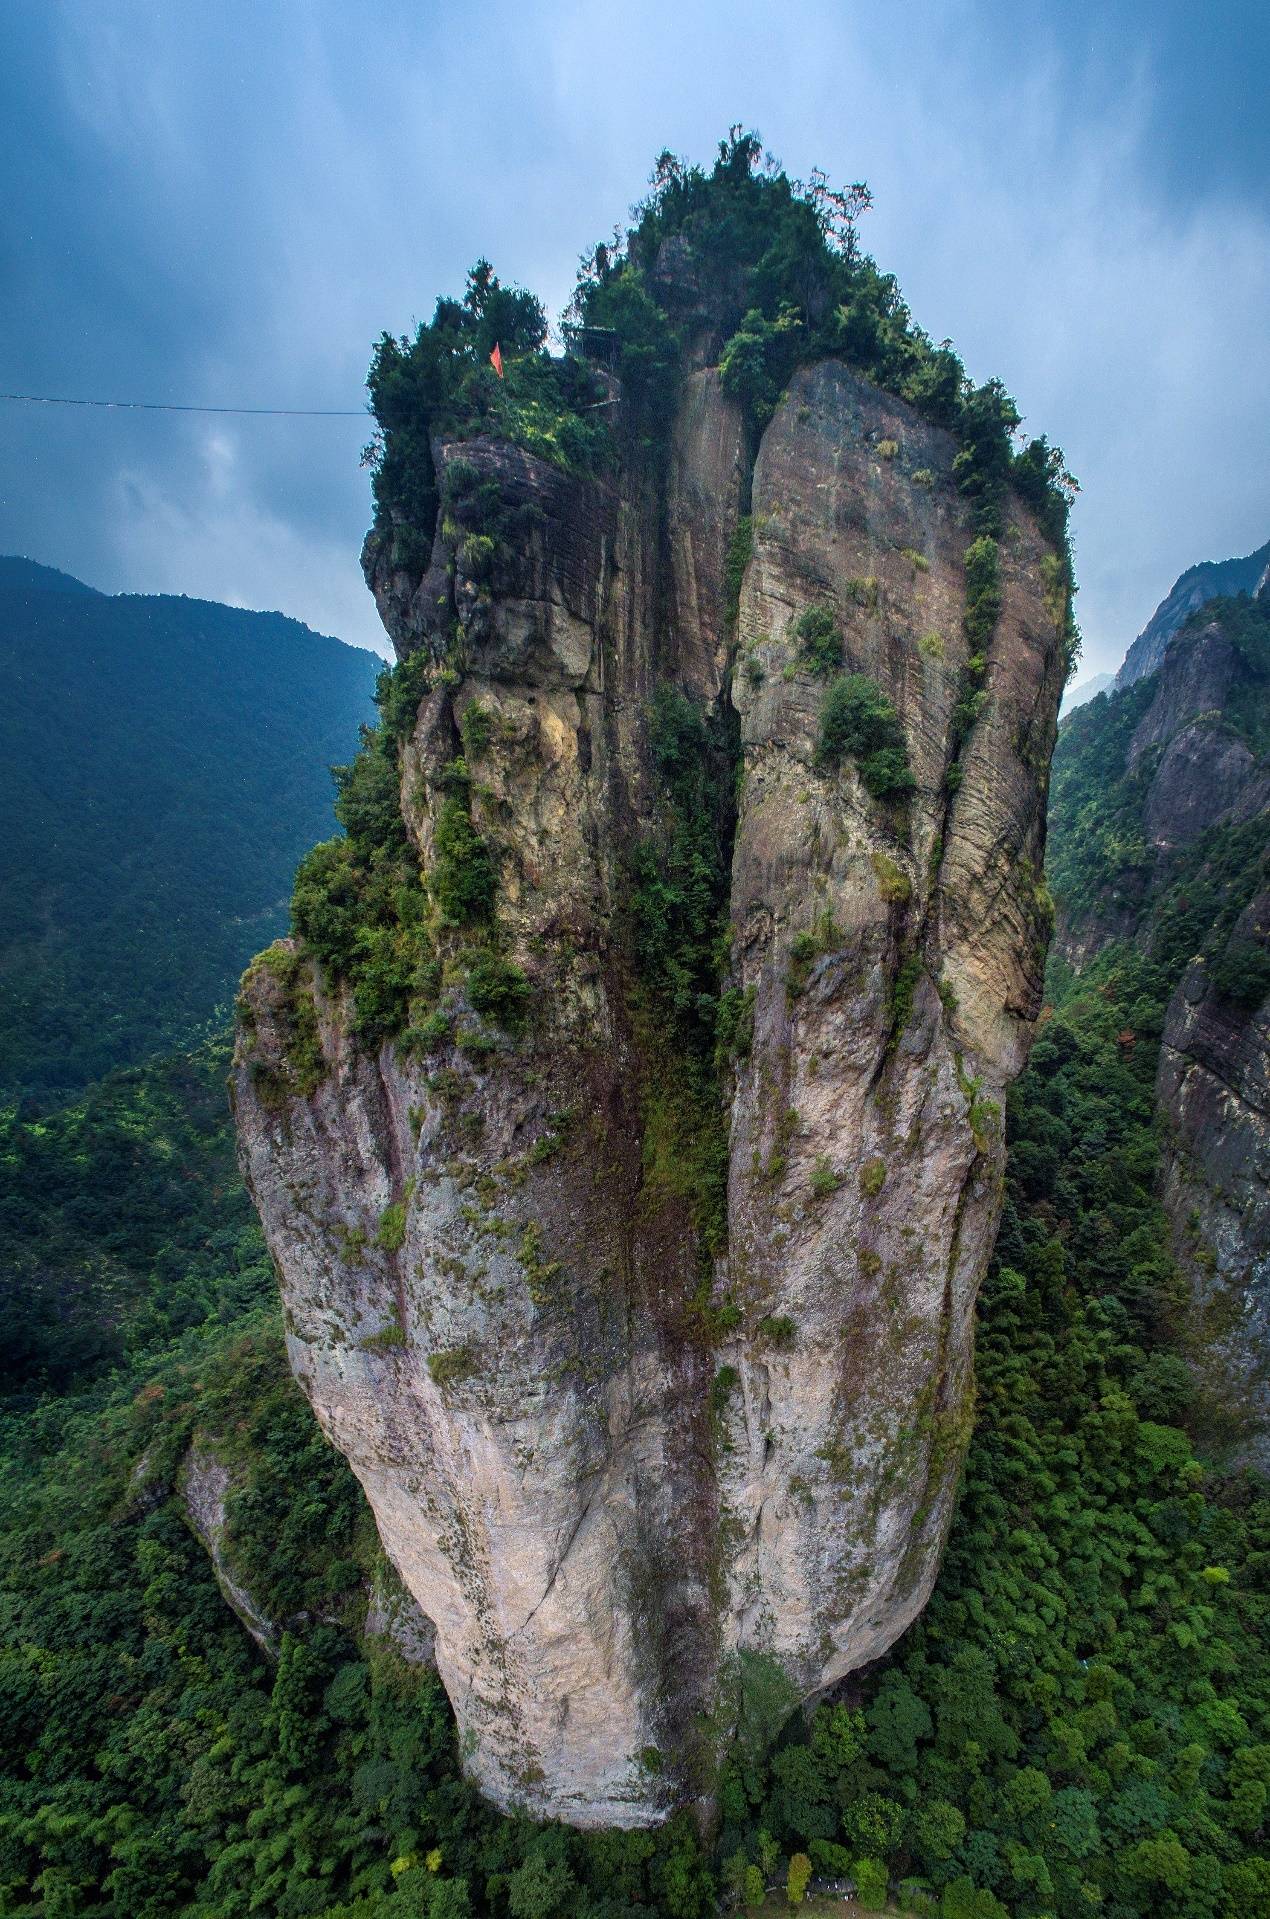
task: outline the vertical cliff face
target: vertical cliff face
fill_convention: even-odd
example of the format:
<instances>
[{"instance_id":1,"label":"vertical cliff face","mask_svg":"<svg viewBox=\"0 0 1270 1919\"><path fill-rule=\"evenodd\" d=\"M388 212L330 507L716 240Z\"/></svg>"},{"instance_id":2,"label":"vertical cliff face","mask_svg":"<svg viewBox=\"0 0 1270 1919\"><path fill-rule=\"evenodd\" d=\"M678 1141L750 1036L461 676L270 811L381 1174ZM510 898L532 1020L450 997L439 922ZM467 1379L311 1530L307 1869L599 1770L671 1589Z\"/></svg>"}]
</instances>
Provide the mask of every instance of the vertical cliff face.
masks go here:
<instances>
[{"instance_id":1,"label":"vertical cliff face","mask_svg":"<svg viewBox=\"0 0 1270 1919\"><path fill-rule=\"evenodd\" d=\"M1159 967L1163 1013L1156 1096L1162 1140L1161 1195L1171 1228L1172 1248L1190 1296L1180 1335L1199 1389L1191 1417L1209 1449L1231 1463L1270 1464L1270 1053L1270 902L1264 861L1270 836L1267 688L1270 684L1270 589L1253 597L1209 602L1168 641L1158 669L1066 730L1057 765L1061 821L1054 834L1062 953L1080 967L1117 939L1129 939ZM1091 768L1073 806L1066 801L1067 760L1076 743ZM1085 871L1069 849L1083 839ZM1087 872L1103 873L1096 890L1083 884Z\"/></svg>"},{"instance_id":2,"label":"vertical cliff face","mask_svg":"<svg viewBox=\"0 0 1270 1919\"><path fill-rule=\"evenodd\" d=\"M522 1009L499 1028L485 959L436 906L436 1014L397 1043L359 1041L350 990L294 946L267 954L246 979L234 1089L244 1164L281 1275L292 1364L324 1427L364 1484L386 1549L429 1620L470 1773L494 1800L588 1825L649 1823L709 1788L714 1755L740 1699L757 1684L792 1707L886 1649L926 1601L937 1567L971 1409L972 1307L998 1220L1003 1092L1023 1060L1037 1007L1047 921L1039 883L1047 770L1064 667L1063 609L1036 525L1012 503L1001 551L1001 611L981 659L963 629L971 522L950 436L830 359L796 374L754 450L712 366L684 378L660 473L626 434L619 388L609 388L620 458L606 479L577 479L495 439L432 446L441 504L427 565L412 571L392 530L367 543L367 573L399 655L430 665L399 760L401 815L424 875L452 870L456 826L479 840L495 881L501 962L523 973ZM868 686L912 779L861 777L862 748L824 742L827 688ZM688 900L714 934L652 979ZM496 540L473 543L452 504L480 491ZM704 1043L700 967L710 964L724 1017ZM828 665L806 640L809 608L834 635Z\"/></svg>"},{"instance_id":3,"label":"vertical cliff face","mask_svg":"<svg viewBox=\"0 0 1270 1919\"><path fill-rule=\"evenodd\" d=\"M1021 514L1007 534L1003 611L989 652L987 704L967 746L960 787L948 794L953 715L969 652L962 630L968 514L951 480L952 441L830 362L798 376L764 437L753 478L754 553L741 598L736 699L745 769L732 874L731 916L740 983L754 994L754 1049L737 1077L730 1136L730 1280L746 1311L744 1332L723 1354L740 1376L721 1420L720 1484L730 1597L729 1642L773 1653L807 1696L884 1651L926 1601L936 1570L970 1414L971 1311L997 1223L1002 1092L1019 1067L1039 996L1044 941L1039 894L1045 781L1062 671L1055 621L1040 592L1042 543ZM830 775L816 765L822 685L799 668L791 632L802 610L825 599L841 610L849 665L888 691L902 717L917 790L902 822L852 774Z\"/></svg>"},{"instance_id":4,"label":"vertical cliff face","mask_svg":"<svg viewBox=\"0 0 1270 1919\"><path fill-rule=\"evenodd\" d=\"M1254 603L1196 623L1176 640L1166 656L1155 698L1135 738L1134 751L1154 758L1143 817L1152 843L1167 860L1202 842L1212 864L1246 870L1254 890L1235 918L1222 955L1191 958L1167 1005L1156 1096L1166 1135L1162 1195L1172 1223L1175 1253L1189 1282L1193 1312L1188 1343L1201 1394L1199 1414L1210 1440L1228 1459L1270 1467L1270 994L1270 894L1265 885L1265 849L1270 843L1270 763L1265 754L1266 668L1270 661L1270 591L1263 586Z\"/></svg>"}]
</instances>

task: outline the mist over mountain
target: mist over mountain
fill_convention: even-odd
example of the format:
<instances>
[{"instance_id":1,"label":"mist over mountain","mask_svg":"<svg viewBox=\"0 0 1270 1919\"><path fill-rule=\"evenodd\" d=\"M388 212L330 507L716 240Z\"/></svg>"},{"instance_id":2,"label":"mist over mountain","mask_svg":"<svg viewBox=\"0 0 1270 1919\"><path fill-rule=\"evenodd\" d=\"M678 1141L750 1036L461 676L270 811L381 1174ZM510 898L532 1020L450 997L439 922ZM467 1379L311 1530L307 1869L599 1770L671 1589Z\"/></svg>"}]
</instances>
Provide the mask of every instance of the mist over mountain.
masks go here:
<instances>
[{"instance_id":1,"label":"mist over mountain","mask_svg":"<svg viewBox=\"0 0 1270 1919\"><path fill-rule=\"evenodd\" d=\"M1060 706L1060 716L1064 716L1090 701L1113 684L1114 675L1107 673L1101 673L1079 682L1074 686L1067 688Z\"/></svg>"}]
</instances>

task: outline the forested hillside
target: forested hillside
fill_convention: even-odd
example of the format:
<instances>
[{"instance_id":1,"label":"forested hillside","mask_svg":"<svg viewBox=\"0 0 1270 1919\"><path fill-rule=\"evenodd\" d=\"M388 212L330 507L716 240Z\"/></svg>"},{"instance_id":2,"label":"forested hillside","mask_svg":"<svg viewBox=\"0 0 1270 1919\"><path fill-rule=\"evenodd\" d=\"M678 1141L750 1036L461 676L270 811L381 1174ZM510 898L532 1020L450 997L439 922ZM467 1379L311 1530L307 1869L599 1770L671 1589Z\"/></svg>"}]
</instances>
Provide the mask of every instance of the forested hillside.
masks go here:
<instances>
[{"instance_id":1,"label":"forested hillside","mask_svg":"<svg viewBox=\"0 0 1270 1919\"><path fill-rule=\"evenodd\" d=\"M1112 964L1119 952L1147 970L1151 998L1127 1011L1121 1043L1155 1066L1155 1111L1162 1138L1163 1227L1185 1284L1185 1303L1175 1321L1198 1391L1191 1416L1213 1457L1270 1465L1270 828L1270 590L1256 596L1212 599L1179 628L1156 672L1077 714L1066 729L1055 763L1050 871L1060 910L1058 951L1075 963Z\"/></svg>"},{"instance_id":2,"label":"forested hillside","mask_svg":"<svg viewBox=\"0 0 1270 1919\"><path fill-rule=\"evenodd\" d=\"M450 1713L437 1684L359 1637L376 1550L368 1514L345 1464L324 1444L286 1368L268 1261L239 1194L195 1177L181 1234L157 1251L142 1208L135 1246L113 1222L98 1253L137 1275L159 1336L200 1302L213 1316L160 1357L152 1345L86 1408L58 1400L4 1426L3 1581L9 1605L0 1675L0 1737L9 1760L0 1799L0 1881L14 1914L320 1914L359 1894L358 1919L487 1912L519 1919L648 1911L695 1919L746 1894L748 1873L782 1881L794 1854L869 1885L915 1875L956 1919L1099 1913L1237 1919L1266 1911L1270 1879L1261 1856L1270 1770L1266 1652L1270 1511L1262 1482L1207 1473L1185 1433L1190 1379L1177 1354L1179 1295L1162 1239L1151 1094L1163 983L1153 965L1121 952L1077 982L1059 969L1050 1020L1012 1104L1009 1197L997 1262L979 1311L979 1419L949 1554L927 1614L889 1663L804 1729L796 1716L768 1753L789 1701L749 1685L740 1747L722 1782L723 1834L711 1848L683 1820L660 1833L594 1838L494 1816L459 1779ZM229 1520L231 1561L263 1610L294 1623L273 1666L224 1604L179 1493L179 1465L195 1432L239 1463L244 1479ZM99 1172L136 1189L115 1127L95 1143ZM70 1165L50 1187L48 1230L64 1238Z\"/></svg>"},{"instance_id":3,"label":"forested hillside","mask_svg":"<svg viewBox=\"0 0 1270 1919\"><path fill-rule=\"evenodd\" d=\"M237 978L251 953L285 927L291 875L300 853L330 830L329 764L352 756L380 663L374 655L312 632L291 619L182 598L102 595L51 569L9 558L0 562L0 804L5 824L0 873L6 909L0 931L0 1099L28 1094L54 1103L113 1069L192 1042L215 1016L226 1018Z\"/></svg>"},{"instance_id":4,"label":"forested hillside","mask_svg":"<svg viewBox=\"0 0 1270 1919\"><path fill-rule=\"evenodd\" d=\"M228 1055L223 1039L192 1055L179 1055L118 1071L57 1110L38 1118L7 1111L0 1119L0 1405L15 1411L33 1406L43 1394L79 1391L118 1365L133 1374L184 1329L228 1322L271 1296L272 1276L235 1163L224 1084Z\"/></svg>"},{"instance_id":5,"label":"forested hillside","mask_svg":"<svg viewBox=\"0 0 1270 1919\"><path fill-rule=\"evenodd\" d=\"M3 1556L9 1610L0 1675L0 1740L10 1758L0 1801L0 1881L13 1914L329 1915L360 1919L592 1919L642 1911L692 1919L748 1902L800 1870L852 1875L871 1908L891 1878L907 1910L950 1918L1250 1919L1270 1909L1264 1842L1270 1781L1270 1505L1263 1480L1209 1469L1192 1441L1185 1302L1159 1201L1154 1067L1174 963L1121 940L1076 975L1061 958L1052 966L1043 1034L1010 1103L1007 1201L997 1256L978 1310L978 1418L952 1541L929 1609L892 1656L805 1724L758 1671L737 1669L740 1739L720 1781L721 1831L703 1843L686 1815L659 1832L592 1837L493 1814L460 1779L451 1719L437 1683L361 1632L377 1556L367 1508L340 1457L324 1444L286 1368L268 1264L224 1163L228 1134L208 1117L205 1178L185 1166L167 1101L192 1066L123 1081L41 1139L49 1241L127 1273L135 1358L87 1401L55 1400L4 1427ZM224 1603L181 1496L181 1465L195 1434L235 1464L226 1551L262 1611L289 1624L276 1664L256 1649ZM1058 871L1068 871L1091 808L1115 807L1111 766L1069 727L1059 748L1053 840ZM173 1146L190 1218L166 1243L144 1202ZM100 1228L74 1202L85 1154L97 1156L94 1183L130 1197ZM20 1231L38 1239L38 1200Z\"/></svg>"}]
</instances>

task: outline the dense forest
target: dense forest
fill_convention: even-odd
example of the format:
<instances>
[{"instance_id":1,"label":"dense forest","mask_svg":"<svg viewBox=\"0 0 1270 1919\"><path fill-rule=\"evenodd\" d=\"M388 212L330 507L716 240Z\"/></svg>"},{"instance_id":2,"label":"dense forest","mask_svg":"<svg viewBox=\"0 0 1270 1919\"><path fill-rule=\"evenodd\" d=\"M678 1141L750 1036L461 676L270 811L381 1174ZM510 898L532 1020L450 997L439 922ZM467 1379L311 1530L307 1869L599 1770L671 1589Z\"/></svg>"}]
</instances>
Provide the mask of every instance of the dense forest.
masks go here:
<instances>
[{"instance_id":1,"label":"dense forest","mask_svg":"<svg viewBox=\"0 0 1270 1919\"><path fill-rule=\"evenodd\" d=\"M16 559L0 560L0 802L6 823L3 868L6 910L0 934L0 1094L56 1103L112 1070L197 1041L216 1009L227 1019L238 975L254 951L285 929L291 876L301 852L330 828L329 764L354 750L359 725L370 716L376 656L317 634L291 619L181 598L99 594L63 574Z\"/></svg>"},{"instance_id":2,"label":"dense forest","mask_svg":"<svg viewBox=\"0 0 1270 1919\"><path fill-rule=\"evenodd\" d=\"M1270 1782L1267 1649L1270 1501L1255 1478L1206 1469L1187 1434L1189 1375L1178 1354L1180 1298L1155 1197L1154 1051L1186 938L1151 953L1118 940L1079 976L1054 963L1042 1033L1011 1104L1008 1201L995 1264L979 1308L979 1412L956 1525L933 1601L893 1656L805 1722L755 1674L737 1670L740 1737L720 1780L721 1830L704 1842L685 1815L659 1834L586 1836L493 1815L461 1781L447 1708L437 1683L361 1632L377 1559L372 1526L346 1466L323 1442L285 1367L268 1263L228 1164L227 1121L178 1092L205 1083L213 1061L159 1065L109 1084L52 1127L15 1128L6 1145L5 1252L22 1261L40 1241L80 1272L111 1271L111 1374L91 1345L77 1391L17 1404L5 1425L3 1549L8 1615L0 1687L8 1767L0 1806L2 1910L54 1914L508 1914L514 1919L650 1910L692 1919L802 1872L853 1877L867 1906L897 1882L907 1909L958 1915L1251 1915L1270 1910L1270 1874L1261 1847ZM276 1665L261 1656L221 1598L210 1561L184 1520L180 1466L194 1437L234 1467L226 1547L236 1575L284 1632ZM1068 869L1091 808L1115 806L1116 730L1131 692L1077 717L1059 744L1052 829L1056 872ZM1205 911L1216 925L1233 911L1220 857L1203 867ZM90 1186L118 1201L95 1216L75 1201ZM184 1218L163 1205L164 1181L184 1180ZM40 1154L37 1198L24 1172Z\"/></svg>"},{"instance_id":3,"label":"dense forest","mask_svg":"<svg viewBox=\"0 0 1270 1919\"><path fill-rule=\"evenodd\" d=\"M1004 1224L977 1313L977 1416L948 1552L930 1605L893 1651L806 1718L762 1662L736 1661L715 1823L593 1835L494 1813L464 1780L445 1693L384 1631L376 1597L391 1583L361 1491L290 1378L270 1261L233 1164L220 1032L196 1049L104 1070L210 1022L224 967L271 931L263 921L209 938L229 910L214 878L227 854L186 847L170 884L201 868L181 936L209 948L201 971L173 947L164 899L102 936L91 981L62 952L40 990L69 1007L72 1074L51 1080L38 1045L17 1051L18 986L0 1004L11 1069L63 1097L10 1110L0 1136L0 1257L19 1285L0 1410L0 1914L33 1919L475 1919L682 1919L800 1903L814 1880L852 1880L861 1907L963 1919L1251 1919L1270 1914L1270 1499L1263 1481L1213 1465L1196 1448L1181 1287L1157 1196L1160 1142L1152 1091L1167 999L1195 950L1239 973L1228 935L1264 871L1265 846L1223 827L1165 873L1146 860L1126 746L1154 679L1078 712L1062 733L1054 766L1050 872L1061 916L1110 900L1116 927L1081 969L1052 958L1037 1044L1010 1100ZM957 431L985 540L1007 483L1020 488L1065 538L1063 464L1042 441L1012 453L1014 410L1001 389L970 389L950 349L932 346L854 240L860 202L742 169L732 141L712 178L664 161L657 192L620 249L597 249L581 281L574 323L607 332L654 440L667 317L649 287L652 253L691 217L745 266L729 292L725 364L755 423L802 355L840 350ZM394 502L428 503L432 461L418 418L510 433L564 461L604 460L603 432L568 428L594 373L545 356L533 306L480 274L413 342L381 341L374 369L381 535L394 539ZM380 726L336 778L343 835L302 862L294 907L298 928L351 982L364 1035L397 1031L427 959L396 806L396 749L413 684L406 668L380 682ZM298 805L286 833L262 825L280 790L307 794L312 764L344 755L359 692L329 747L288 653L272 666L283 759L267 773L234 772L261 885L324 828ZM259 727L259 659L239 662L237 710L197 767L166 765L174 835L187 818L221 834L239 726ZM227 1477L219 1569L190 1523L191 1462L211 1456ZM88 1044L110 994L106 967L141 967L137 1024ZM23 726L93 731L74 687L32 697ZM83 761L73 775L109 796L101 834L128 843L131 790ZM17 876L24 913L49 914L29 802ZM522 370L502 393L483 369L487 344L521 326ZM269 1650L256 1645L224 1595L226 1572L273 1631ZM454 887L484 884L456 826L447 870ZM1232 618L1258 662L1266 639L1260 614L1239 602ZM491 1007L514 1019L515 978L489 965ZM1236 719L1262 745L1266 708L1258 696ZM758 251L748 213L784 208ZM196 639L178 656L204 710Z\"/></svg>"}]
</instances>

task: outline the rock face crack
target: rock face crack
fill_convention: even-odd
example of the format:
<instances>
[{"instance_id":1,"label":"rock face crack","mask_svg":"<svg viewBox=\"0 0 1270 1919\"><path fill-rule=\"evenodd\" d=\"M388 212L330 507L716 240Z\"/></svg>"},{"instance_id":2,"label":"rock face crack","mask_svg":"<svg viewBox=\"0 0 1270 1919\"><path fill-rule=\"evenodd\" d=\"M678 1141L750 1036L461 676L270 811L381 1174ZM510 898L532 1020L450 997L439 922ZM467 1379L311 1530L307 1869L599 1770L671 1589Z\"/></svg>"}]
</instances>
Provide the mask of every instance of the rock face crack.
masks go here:
<instances>
[{"instance_id":1,"label":"rock face crack","mask_svg":"<svg viewBox=\"0 0 1270 1919\"><path fill-rule=\"evenodd\" d=\"M234 1085L243 1161L282 1280L292 1364L326 1431L362 1480L389 1557L430 1621L469 1773L496 1802L584 1825L644 1826L710 1791L713 1727L755 1661L780 1670L793 1696L812 1699L890 1646L927 1601L949 1521L970 1409L973 1306L998 1224L1002 1097L1025 1057L1040 993L1033 878L1042 870L1045 778L1063 672L1063 638L1044 592L1045 542L1022 505L1009 500L1002 610L992 649L992 696L967 741L956 804L946 808L945 775L959 680L970 511L953 474L954 440L837 362L797 372L751 457L741 419L709 366L686 375L660 480L632 452L611 486L589 485L490 439L434 447L439 492L457 457L528 531L503 545L480 581L439 514L426 572L393 570L390 541L368 546L371 585L399 654L441 658L460 619L460 663L431 678L400 756L402 819L430 877L460 736L471 825L493 851L500 950L527 979L530 1011L513 1037L474 1010L462 938L437 930L445 1021L367 1056L348 989L328 979L311 1003L322 1068L278 1110L262 1092L283 1077L286 1029L268 973L252 975ZM870 678L897 712L916 789L903 808L872 799L852 762L816 764L824 681L808 668L791 623L820 602L833 608L848 670ZM704 927L673 1019L649 983L651 920L630 931L636 876L649 846ZM745 508L754 535L737 605L728 549ZM905 1003L895 981L908 952L922 959Z\"/></svg>"},{"instance_id":2,"label":"rock face crack","mask_svg":"<svg viewBox=\"0 0 1270 1919\"><path fill-rule=\"evenodd\" d=\"M575 1521L563 1548L556 1561L542 1595L524 1621L511 1635L513 1639L526 1632L550 1597L553 1590L564 1569L570 1553L586 1521L590 1515L594 1502L594 1493Z\"/></svg>"}]
</instances>

